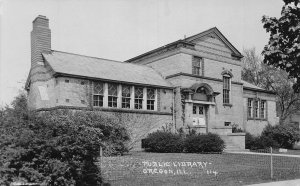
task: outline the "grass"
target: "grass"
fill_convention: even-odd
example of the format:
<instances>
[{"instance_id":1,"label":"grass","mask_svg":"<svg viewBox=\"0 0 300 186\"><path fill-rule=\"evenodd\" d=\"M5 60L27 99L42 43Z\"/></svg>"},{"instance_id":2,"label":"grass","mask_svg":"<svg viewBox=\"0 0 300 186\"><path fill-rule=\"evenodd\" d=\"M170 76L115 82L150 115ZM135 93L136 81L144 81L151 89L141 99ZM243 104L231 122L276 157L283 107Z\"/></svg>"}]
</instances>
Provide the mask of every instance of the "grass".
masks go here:
<instances>
[{"instance_id":1,"label":"grass","mask_svg":"<svg viewBox=\"0 0 300 186\"><path fill-rule=\"evenodd\" d=\"M242 185L256 183L260 183L272 181L270 169L270 157L268 156L241 154L202 154L166 153L149 153L141 152L119 157L105 157L99 162L99 166L101 166L102 175L106 181L112 185ZM283 180L300 178L300 158L286 157L275 157L273 159L274 180ZM185 166L178 167L178 162L185 162ZM159 173L160 168L164 173ZM192 163L196 162L197 166ZM156 172L153 170L157 168Z\"/></svg>"}]
</instances>

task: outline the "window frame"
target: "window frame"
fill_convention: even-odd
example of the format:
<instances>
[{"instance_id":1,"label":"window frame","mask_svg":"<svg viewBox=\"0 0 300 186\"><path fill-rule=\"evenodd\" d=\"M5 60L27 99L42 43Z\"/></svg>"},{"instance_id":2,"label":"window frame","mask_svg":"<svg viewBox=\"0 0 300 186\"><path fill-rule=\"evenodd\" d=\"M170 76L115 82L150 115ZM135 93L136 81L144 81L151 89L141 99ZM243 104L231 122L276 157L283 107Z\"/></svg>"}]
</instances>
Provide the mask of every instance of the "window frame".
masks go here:
<instances>
[{"instance_id":1,"label":"window frame","mask_svg":"<svg viewBox=\"0 0 300 186\"><path fill-rule=\"evenodd\" d=\"M108 91L107 89L108 94L107 99L108 107L111 108L117 108L118 106L118 84L112 83L108 83L107 87ZM110 93L110 86L113 87L115 87L115 93L116 93L115 95Z\"/></svg>"},{"instance_id":2,"label":"window frame","mask_svg":"<svg viewBox=\"0 0 300 186\"><path fill-rule=\"evenodd\" d=\"M247 114L248 118L253 118L253 99L252 98L248 98L247 101Z\"/></svg>"},{"instance_id":3,"label":"window frame","mask_svg":"<svg viewBox=\"0 0 300 186\"><path fill-rule=\"evenodd\" d=\"M103 107L104 105L104 89L105 85L104 84L106 83L100 82L94 82L93 85L93 106L96 107ZM100 90L100 92L95 92L95 88L97 85L98 84L102 84L102 94ZM94 98L101 98L96 100L97 99ZM97 102L99 104L94 104ZM101 103L103 104L100 104Z\"/></svg>"},{"instance_id":4,"label":"window frame","mask_svg":"<svg viewBox=\"0 0 300 186\"><path fill-rule=\"evenodd\" d=\"M252 98L248 98L247 105L247 118L251 120L267 120L267 100L264 100ZM249 100L252 100L252 108L251 113L252 111L252 116L249 116L249 108L250 110L249 104Z\"/></svg>"},{"instance_id":5,"label":"window frame","mask_svg":"<svg viewBox=\"0 0 300 186\"><path fill-rule=\"evenodd\" d=\"M145 88L141 87L137 86L136 88L135 86L134 93L134 109L138 110L142 110L143 108L143 99L144 93L143 89ZM141 90L141 94L137 96L137 90L141 89L139 90Z\"/></svg>"},{"instance_id":6,"label":"window frame","mask_svg":"<svg viewBox=\"0 0 300 186\"><path fill-rule=\"evenodd\" d=\"M131 107L131 86L127 85L121 85L121 108L124 109L130 109ZM129 95L128 97L128 93L125 93L124 95L124 88L129 88ZM129 104L129 108L128 106Z\"/></svg>"},{"instance_id":7,"label":"window frame","mask_svg":"<svg viewBox=\"0 0 300 186\"><path fill-rule=\"evenodd\" d=\"M155 96L156 89L152 88L148 88L146 89L147 93L146 91L147 95L146 94L147 98L147 102L146 105L147 103L146 108L147 110L151 110L153 111L155 110L155 106L156 94ZM149 96L149 91L153 91L153 96L152 94L150 98Z\"/></svg>"},{"instance_id":8,"label":"window frame","mask_svg":"<svg viewBox=\"0 0 300 186\"><path fill-rule=\"evenodd\" d=\"M227 105L225 104L230 105L231 103L231 95L230 97L231 91L231 76L229 75L223 75L223 105Z\"/></svg>"},{"instance_id":9,"label":"window frame","mask_svg":"<svg viewBox=\"0 0 300 186\"><path fill-rule=\"evenodd\" d=\"M202 68L203 59L202 57L194 56L193 55L192 64L192 74L195 75L201 76L202 74L202 70L201 72Z\"/></svg>"},{"instance_id":10,"label":"window frame","mask_svg":"<svg viewBox=\"0 0 300 186\"><path fill-rule=\"evenodd\" d=\"M266 119L266 101L264 100L260 100L259 116L260 119Z\"/></svg>"}]
</instances>

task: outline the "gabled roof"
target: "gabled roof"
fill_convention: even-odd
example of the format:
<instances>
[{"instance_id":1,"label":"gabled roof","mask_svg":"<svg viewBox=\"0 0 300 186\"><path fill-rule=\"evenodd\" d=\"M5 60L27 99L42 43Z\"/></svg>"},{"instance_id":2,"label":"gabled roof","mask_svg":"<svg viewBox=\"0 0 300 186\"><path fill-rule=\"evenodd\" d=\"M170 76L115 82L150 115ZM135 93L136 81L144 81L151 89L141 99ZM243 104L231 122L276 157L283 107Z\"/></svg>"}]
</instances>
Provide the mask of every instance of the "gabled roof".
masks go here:
<instances>
[{"instance_id":1,"label":"gabled roof","mask_svg":"<svg viewBox=\"0 0 300 186\"><path fill-rule=\"evenodd\" d=\"M253 88L262 90L266 90L262 88L252 84L246 81L242 80L240 81L242 82L244 87Z\"/></svg>"},{"instance_id":2,"label":"gabled roof","mask_svg":"<svg viewBox=\"0 0 300 186\"><path fill-rule=\"evenodd\" d=\"M212 33L213 33L222 41L223 41L226 46L232 51L232 55L239 58L242 58L243 56L227 39L216 27L214 27L212 28L207 30L200 33L186 38L182 40L178 40L174 42L170 43L158 48L152 50L137 56L127 60L124 62L128 62L131 63L131 62L144 57L152 54L159 51L164 49L173 47L175 45L181 44L186 45L193 46L195 45L194 41L199 39Z\"/></svg>"},{"instance_id":3,"label":"gabled roof","mask_svg":"<svg viewBox=\"0 0 300 186\"><path fill-rule=\"evenodd\" d=\"M214 27L212 28L211 28L198 34L191 36L185 39L185 41L192 42L193 44L193 41L197 40L202 37L206 36L212 33L213 33L218 36L219 39L224 42L225 45L233 52L234 56L241 58L244 56L230 43L227 39L217 28L218 27Z\"/></svg>"},{"instance_id":4,"label":"gabled roof","mask_svg":"<svg viewBox=\"0 0 300 186\"><path fill-rule=\"evenodd\" d=\"M241 81L243 84L243 88L249 90L255 91L268 93L273 94L275 94L275 92L267 90L252 84L246 81L242 80Z\"/></svg>"},{"instance_id":5,"label":"gabled roof","mask_svg":"<svg viewBox=\"0 0 300 186\"><path fill-rule=\"evenodd\" d=\"M172 87L164 78L153 69L147 66L127 63L121 62L105 59L100 58L92 57L69 53L57 51L53 51L49 54L45 53L42 54L45 60L50 66L54 72L54 76L62 75L63 76L74 76L83 78L103 80L119 82L152 86L165 87L169 88Z\"/></svg>"}]
</instances>

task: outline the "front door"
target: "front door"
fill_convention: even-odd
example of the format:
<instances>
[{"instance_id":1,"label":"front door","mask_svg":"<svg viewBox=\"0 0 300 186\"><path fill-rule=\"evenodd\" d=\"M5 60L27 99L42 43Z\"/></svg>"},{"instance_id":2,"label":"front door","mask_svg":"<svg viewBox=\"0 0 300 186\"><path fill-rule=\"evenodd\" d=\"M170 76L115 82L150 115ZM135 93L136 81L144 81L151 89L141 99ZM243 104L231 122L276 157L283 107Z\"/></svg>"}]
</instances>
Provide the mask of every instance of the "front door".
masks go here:
<instances>
[{"instance_id":1,"label":"front door","mask_svg":"<svg viewBox=\"0 0 300 186\"><path fill-rule=\"evenodd\" d=\"M206 126L206 113L205 106L200 104L193 104L193 126Z\"/></svg>"}]
</instances>

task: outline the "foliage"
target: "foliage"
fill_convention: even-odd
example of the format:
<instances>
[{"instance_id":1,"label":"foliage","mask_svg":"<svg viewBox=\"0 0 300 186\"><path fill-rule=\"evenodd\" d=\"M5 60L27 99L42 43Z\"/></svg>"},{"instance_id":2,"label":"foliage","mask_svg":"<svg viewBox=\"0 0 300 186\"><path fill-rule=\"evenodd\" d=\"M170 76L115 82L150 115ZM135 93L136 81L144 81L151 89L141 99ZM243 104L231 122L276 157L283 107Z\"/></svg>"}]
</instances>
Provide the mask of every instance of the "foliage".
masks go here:
<instances>
[{"instance_id":1,"label":"foliage","mask_svg":"<svg viewBox=\"0 0 300 186\"><path fill-rule=\"evenodd\" d=\"M208 133L209 134L205 134L189 135L187 136L184 143L185 151L191 153L214 152L221 152L223 151L225 147L225 143L224 142L220 137L220 136L216 134Z\"/></svg>"},{"instance_id":2,"label":"foliage","mask_svg":"<svg viewBox=\"0 0 300 186\"><path fill-rule=\"evenodd\" d=\"M242 79L257 86L261 87L267 90L274 91L277 97L277 109L280 119L281 124L285 123L290 116L296 113L300 108L300 95L294 92L293 87L292 89L293 80L289 78L288 74L285 71L277 69L271 66L264 64L260 56L255 53L255 47L251 49L244 49L243 56L244 54L243 62Z\"/></svg>"},{"instance_id":3,"label":"foliage","mask_svg":"<svg viewBox=\"0 0 300 186\"><path fill-rule=\"evenodd\" d=\"M26 110L26 97L22 95L15 99L15 103L12 108L6 108L2 113L3 120L0 121L0 130L1 134L0 147L0 186L13 181L19 181L45 183L48 185L99 185L101 180L99 167L94 163L99 154L99 148L101 143L106 149L105 144L113 144L116 151L122 152L126 151L126 145L122 142L126 142L129 139L125 129L117 124L113 117L109 117L98 112L85 112L59 111L39 113L31 113L29 116Z\"/></svg>"},{"instance_id":4,"label":"foliage","mask_svg":"<svg viewBox=\"0 0 300 186\"><path fill-rule=\"evenodd\" d=\"M238 126L240 125L233 123L235 124L231 124L232 128L232 133L241 133L245 131Z\"/></svg>"},{"instance_id":5,"label":"foliage","mask_svg":"<svg viewBox=\"0 0 300 186\"><path fill-rule=\"evenodd\" d=\"M295 125L291 125L285 124L287 125L274 125L276 126L267 125L263 131L261 135L261 140L265 139L269 139L275 141L273 144L278 144L278 147L285 148L292 148L293 144L298 141L300 140L299 128L296 128Z\"/></svg>"},{"instance_id":6,"label":"foliage","mask_svg":"<svg viewBox=\"0 0 300 186\"><path fill-rule=\"evenodd\" d=\"M163 131L155 131L157 132L150 133L145 140L146 151L153 152L157 152L164 153L162 152L169 153L182 152L183 150L183 139L181 136L181 135Z\"/></svg>"},{"instance_id":7,"label":"foliage","mask_svg":"<svg viewBox=\"0 0 300 186\"><path fill-rule=\"evenodd\" d=\"M248 133L246 133L245 140L245 148L248 149L253 150L264 149L268 149L270 147L277 148L279 147L277 143L271 138L267 136L253 136L252 134Z\"/></svg>"},{"instance_id":8,"label":"foliage","mask_svg":"<svg viewBox=\"0 0 300 186\"><path fill-rule=\"evenodd\" d=\"M263 16L262 20L263 26L270 35L269 42L264 48L263 52L264 58L264 63L284 70L289 73L289 77L297 79L293 87L296 93L300 91L300 42L300 25L300 9L298 6L298 0L283 0L285 4L282 8L280 18L273 17Z\"/></svg>"},{"instance_id":9,"label":"foliage","mask_svg":"<svg viewBox=\"0 0 300 186\"><path fill-rule=\"evenodd\" d=\"M256 150L257 149L266 149L270 147L277 148L286 148L290 149L293 147L294 143L300 140L300 136L299 131L294 125L274 125L276 126L267 125L262 132L260 136L254 136L248 133L246 133L245 141L246 145L246 149Z\"/></svg>"}]
</instances>

